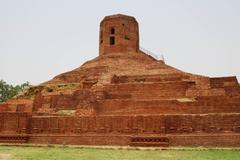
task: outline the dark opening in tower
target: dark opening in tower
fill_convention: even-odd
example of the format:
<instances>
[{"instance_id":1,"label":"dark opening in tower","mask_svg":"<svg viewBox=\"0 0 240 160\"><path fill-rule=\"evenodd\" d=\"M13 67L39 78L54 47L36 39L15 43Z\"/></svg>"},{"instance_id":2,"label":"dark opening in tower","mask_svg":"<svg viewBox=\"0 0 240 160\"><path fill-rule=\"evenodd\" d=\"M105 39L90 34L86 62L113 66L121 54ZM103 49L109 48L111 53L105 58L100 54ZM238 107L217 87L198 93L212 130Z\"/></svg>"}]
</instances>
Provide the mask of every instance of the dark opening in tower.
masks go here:
<instances>
[{"instance_id":1,"label":"dark opening in tower","mask_svg":"<svg viewBox=\"0 0 240 160\"><path fill-rule=\"evenodd\" d=\"M110 38L110 45L114 45L115 43L115 38L116 37L112 36Z\"/></svg>"},{"instance_id":2,"label":"dark opening in tower","mask_svg":"<svg viewBox=\"0 0 240 160\"><path fill-rule=\"evenodd\" d=\"M115 34L115 28L112 27L110 31L112 33L110 34Z\"/></svg>"},{"instance_id":3,"label":"dark opening in tower","mask_svg":"<svg viewBox=\"0 0 240 160\"><path fill-rule=\"evenodd\" d=\"M100 31L100 44L104 43L103 42L103 31Z\"/></svg>"}]
</instances>

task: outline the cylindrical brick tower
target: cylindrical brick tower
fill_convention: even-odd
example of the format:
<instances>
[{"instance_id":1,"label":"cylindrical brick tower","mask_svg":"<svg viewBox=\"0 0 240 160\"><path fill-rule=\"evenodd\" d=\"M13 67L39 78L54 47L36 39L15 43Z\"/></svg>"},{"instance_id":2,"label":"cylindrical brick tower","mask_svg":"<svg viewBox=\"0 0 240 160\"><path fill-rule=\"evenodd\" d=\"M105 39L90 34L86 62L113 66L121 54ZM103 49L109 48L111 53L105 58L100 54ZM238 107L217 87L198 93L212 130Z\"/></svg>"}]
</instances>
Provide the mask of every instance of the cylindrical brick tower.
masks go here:
<instances>
[{"instance_id":1,"label":"cylindrical brick tower","mask_svg":"<svg viewBox=\"0 0 240 160\"><path fill-rule=\"evenodd\" d=\"M118 15L107 16L103 19L100 25L99 48L99 55L112 54L110 53L126 52L137 53L139 50L139 34L138 23L134 17L124 15L120 14L116 14Z\"/></svg>"}]
</instances>

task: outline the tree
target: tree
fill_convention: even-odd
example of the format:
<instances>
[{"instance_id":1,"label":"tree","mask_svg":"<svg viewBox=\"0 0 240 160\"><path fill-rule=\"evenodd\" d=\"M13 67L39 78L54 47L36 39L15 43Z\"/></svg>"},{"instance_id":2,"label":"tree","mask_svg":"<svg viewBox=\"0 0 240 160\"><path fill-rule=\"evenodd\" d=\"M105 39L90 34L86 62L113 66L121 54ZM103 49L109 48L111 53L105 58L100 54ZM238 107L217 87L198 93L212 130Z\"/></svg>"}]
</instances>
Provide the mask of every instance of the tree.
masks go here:
<instances>
[{"instance_id":1,"label":"tree","mask_svg":"<svg viewBox=\"0 0 240 160\"><path fill-rule=\"evenodd\" d=\"M14 86L6 83L5 81L1 80L0 81L0 102L3 102L15 96L26 89L30 86L29 83L30 82L22 83L24 84Z\"/></svg>"}]
</instances>

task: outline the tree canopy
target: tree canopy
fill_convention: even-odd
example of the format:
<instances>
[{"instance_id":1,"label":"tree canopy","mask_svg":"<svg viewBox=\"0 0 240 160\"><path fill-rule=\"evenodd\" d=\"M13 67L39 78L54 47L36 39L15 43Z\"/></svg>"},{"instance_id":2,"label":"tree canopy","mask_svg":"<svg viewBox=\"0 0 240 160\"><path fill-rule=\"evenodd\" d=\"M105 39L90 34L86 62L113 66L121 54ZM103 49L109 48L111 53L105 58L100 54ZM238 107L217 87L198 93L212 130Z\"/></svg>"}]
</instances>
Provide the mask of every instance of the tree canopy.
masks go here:
<instances>
[{"instance_id":1,"label":"tree canopy","mask_svg":"<svg viewBox=\"0 0 240 160\"><path fill-rule=\"evenodd\" d=\"M3 102L15 96L21 92L23 91L30 86L29 83L30 82L22 83L24 84L14 86L6 83L5 81L1 80L0 81L0 102Z\"/></svg>"}]
</instances>

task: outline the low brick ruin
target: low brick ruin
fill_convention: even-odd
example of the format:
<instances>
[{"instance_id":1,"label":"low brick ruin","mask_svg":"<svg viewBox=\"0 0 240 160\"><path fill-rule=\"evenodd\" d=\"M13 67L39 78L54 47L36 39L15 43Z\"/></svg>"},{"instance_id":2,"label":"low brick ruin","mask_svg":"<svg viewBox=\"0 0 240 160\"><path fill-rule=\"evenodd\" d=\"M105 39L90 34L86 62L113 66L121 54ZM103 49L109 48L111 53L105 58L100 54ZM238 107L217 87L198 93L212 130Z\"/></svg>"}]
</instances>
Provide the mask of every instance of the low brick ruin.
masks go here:
<instances>
[{"instance_id":1,"label":"low brick ruin","mask_svg":"<svg viewBox=\"0 0 240 160\"><path fill-rule=\"evenodd\" d=\"M163 60L158 60L139 49L139 41L138 24L134 17L123 15L106 16L100 24L99 49L99 56L92 60L85 63L80 67L69 72L57 76L51 80L36 86L32 86L25 92L0 105L0 142L29 143L103 145L155 146L160 146L164 147L173 146L228 146L235 147L240 146L240 85L235 77L210 77L197 75L184 72L167 65Z\"/></svg>"}]
</instances>

